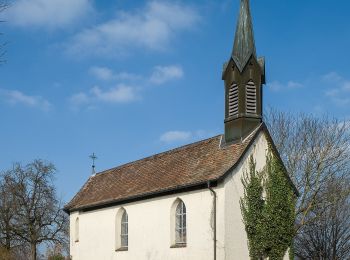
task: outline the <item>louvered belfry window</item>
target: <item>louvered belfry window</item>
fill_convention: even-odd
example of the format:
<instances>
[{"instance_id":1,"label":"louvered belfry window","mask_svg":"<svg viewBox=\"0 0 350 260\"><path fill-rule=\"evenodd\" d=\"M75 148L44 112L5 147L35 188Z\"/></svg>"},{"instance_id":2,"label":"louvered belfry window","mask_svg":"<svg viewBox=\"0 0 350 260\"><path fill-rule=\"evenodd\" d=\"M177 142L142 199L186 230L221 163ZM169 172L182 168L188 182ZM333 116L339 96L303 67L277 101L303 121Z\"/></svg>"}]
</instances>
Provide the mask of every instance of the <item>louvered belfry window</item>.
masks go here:
<instances>
[{"instance_id":1,"label":"louvered belfry window","mask_svg":"<svg viewBox=\"0 0 350 260\"><path fill-rule=\"evenodd\" d=\"M228 116L230 117L238 115L238 85L234 83L233 83L229 89L229 94L228 98L229 102L228 107Z\"/></svg>"},{"instance_id":2,"label":"louvered belfry window","mask_svg":"<svg viewBox=\"0 0 350 260\"><path fill-rule=\"evenodd\" d=\"M249 81L246 86L246 113L249 114L255 114L257 113L256 108L257 110L256 99L256 88L254 82L250 81Z\"/></svg>"}]
</instances>

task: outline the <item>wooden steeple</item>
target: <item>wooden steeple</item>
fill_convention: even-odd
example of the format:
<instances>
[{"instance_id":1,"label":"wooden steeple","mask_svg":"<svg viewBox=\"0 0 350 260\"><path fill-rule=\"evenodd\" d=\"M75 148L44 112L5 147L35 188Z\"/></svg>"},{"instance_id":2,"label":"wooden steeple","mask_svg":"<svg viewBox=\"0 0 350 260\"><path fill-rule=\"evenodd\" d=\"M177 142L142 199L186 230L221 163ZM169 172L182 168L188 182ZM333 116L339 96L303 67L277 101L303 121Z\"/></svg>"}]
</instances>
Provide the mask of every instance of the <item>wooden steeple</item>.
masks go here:
<instances>
[{"instance_id":1,"label":"wooden steeple","mask_svg":"<svg viewBox=\"0 0 350 260\"><path fill-rule=\"evenodd\" d=\"M262 122L262 85L265 84L265 65L264 58L257 58L256 51L251 13L250 11L249 0L241 0L239 14L232 53L228 61L224 65L222 77L225 85L225 130L224 139L225 143L241 142L246 137Z\"/></svg>"}]
</instances>

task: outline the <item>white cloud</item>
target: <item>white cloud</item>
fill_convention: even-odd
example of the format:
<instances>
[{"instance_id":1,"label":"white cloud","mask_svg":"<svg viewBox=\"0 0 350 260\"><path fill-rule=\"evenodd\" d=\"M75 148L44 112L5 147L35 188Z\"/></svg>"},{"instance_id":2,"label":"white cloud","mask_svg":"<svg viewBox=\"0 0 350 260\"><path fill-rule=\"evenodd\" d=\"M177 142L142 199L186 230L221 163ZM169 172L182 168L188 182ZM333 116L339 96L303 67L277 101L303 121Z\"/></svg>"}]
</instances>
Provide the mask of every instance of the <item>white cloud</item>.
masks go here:
<instances>
[{"instance_id":1,"label":"white cloud","mask_svg":"<svg viewBox=\"0 0 350 260\"><path fill-rule=\"evenodd\" d=\"M181 67L179 66L171 65L173 66L156 66L150 78L150 82L156 84L163 84L168 81L175 79L180 79L183 77L184 73Z\"/></svg>"},{"instance_id":2,"label":"white cloud","mask_svg":"<svg viewBox=\"0 0 350 260\"><path fill-rule=\"evenodd\" d=\"M181 142L190 140L192 136L192 134L191 132L183 131L168 131L160 136L160 141L166 143Z\"/></svg>"},{"instance_id":3,"label":"white cloud","mask_svg":"<svg viewBox=\"0 0 350 260\"><path fill-rule=\"evenodd\" d=\"M106 91L101 90L101 88L97 86L92 88L91 92L96 99L103 102L116 103L127 103L133 101L137 99L137 96L135 92L135 89L129 86L123 85L124 84L120 84L116 87L110 89Z\"/></svg>"},{"instance_id":4,"label":"white cloud","mask_svg":"<svg viewBox=\"0 0 350 260\"><path fill-rule=\"evenodd\" d=\"M16 0L6 12L6 19L15 25L23 27L28 27L32 26L50 28L50 29L61 28L72 24L84 16L92 10L91 0Z\"/></svg>"},{"instance_id":5,"label":"white cloud","mask_svg":"<svg viewBox=\"0 0 350 260\"><path fill-rule=\"evenodd\" d=\"M95 66L90 68L90 73L99 80L108 81L114 80L115 81L133 81L138 80L139 82L148 83L159 85L163 84L169 81L183 78L184 74L182 67L177 65L170 65L166 66L155 66L149 76L144 76L126 72L115 72L107 67L103 67Z\"/></svg>"},{"instance_id":6,"label":"white cloud","mask_svg":"<svg viewBox=\"0 0 350 260\"><path fill-rule=\"evenodd\" d=\"M291 90L300 88L304 87L302 86L304 85L298 82L293 81L289 81L286 83L282 83L278 81L274 81L270 83L269 82L268 86L270 89L270 90L274 91Z\"/></svg>"},{"instance_id":7,"label":"white cloud","mask_svg":"<svg viewBox=\"0 0 350 260\"><path fill-rule=\"evenodd\" d=\"M89 98L87 94L86 93L80 92L81 93L74 94L74 95L70 97L70 103L74 106L76 107L77 106L83 105L89 103Z\"/></svg>"},{"instance_id":8,"label":"white cloud","mask_svg":"<svg viewBox=\"0 0 350 260\"><path fill-rule=\"evenodd\" d=\"M1 89L0 92L0 96L4 101L13 105L17 105L20 104L24 105L28 107L33 107L41 109L45 111L48 111L51 107L52 106L49 101L40 96L33 96L27 95L20 91L16 90L7 90Z\"/></svg>"},{"instance_id":9,"label":"white cloud","mask_svg":"<svg viewBox=\"0 0 350 260\"><path fill-rule=\"evenodd\" d=\"M90 68L89 71L93 76L102 81L110 81L119 83L114 87L106 90L98 86L93 87L87 92L76 93L69 98L69 101L73 109L77 109L78 107L86 105L87 106L95 105L98 103L129 103L134 101L140 99L140 90L143 90L151 84L161 85L171 80L174 80L182 78L184 73L181 67L176 65L171 65L167 66L155 66L149 76L145 76L141 75L124 72L120 72L118 73L107 67L95 66ZM130 84L136 84L140 87L137 88L130 86Z\"/></svg>"},{"instance_id":10,"label":"white cloud","mask_svg":"<svg viewBox=\"0 0 350 260\"><path fill-rule=\"evenodd\" d=\"M211 135L211 133L207 131L202 130L192 131L184 131L172 130L174 131L169 131L162 134L159 139L162 142L167 144L176 143L186 142L205 138Z\"/></svg>"},{"instance_id":11,"label":"white cloud","mask_svg":"<svg viewBox=\"0 0 350 260\"><path fill-rule=\"evenodd\" d=\"M140 75L124 72L115 73L114 71L109 68L105 67L104 67L95 66L90 68L90 73L98 79L101 80L105 81L118 80L134 80L139 79L142 77Z\"/></svg>"},{"instance_id":12,"label":"white cloud","mask_svg":"<svg viewBox=\"0 0 350 260\"><path fill-rule=\"evenodd\" d=\"M193 28L199 20L199 13L192 7L178 3L173 3L166 1L155 0L147 3L143 9L129 12L123 11L119 12L116 18L99 25L82 31L73 37L67 45L67 54L89 55L93 54L98 55L121 55L133 48L141 48L151 50L163 50L167 48L174 37L179 32Z\"/></svg>"},{"instance_id":13,"label":"white cloud","mask_svg":"<svg viewBox=\"0 0 350 260\"><path fill-rule=\"evenodd\" d=\"M111 69L104 67L99 67L95 66L95 67L90 68L90 73L99 79L104 80L110 80L114 77L113 72Z\"/></svg>"},{"instance_id":14,"label":"white cloud","mask_svg":"<svg viewBox=\"0 0 350 260\"><path fill-rule=\"evenodd\" d=\"M129 103L135 101L139 99L139 97L137 93L136 88L122 84L119 84L115 87L104 90L100 86L95 86L89 90L90 91L86 93L82 92L72 95L69 99L69 101L73 108L77 108L84 105L96 105L96 103Z\"/></svg>"},{"instance_id":15,"label":"white cloud","mask_svg":"<svg viewBox=\"0 0 350 260\"><path fill-rule=\"evenodd\" d=\"M333 103L334 103L339 106L345 106L350 104L350 80L348 80L344 78L337 73L336 72L332 72L328 74L327 74L322 77L322 79L332 85L333 86L326 91L325 90L325 95L331 99Z\"/></svg>"},{"instance_id":16,"label":"white cloud","mask_svg":"<svg viewBox=\"0 0 350 260\"><path fill-rule=\"evenodd\" d=\"M333 82L338 82L342 80L342 78L338 73L334 72L330 72L330 73L323 75L322 78L324 81Z\"/></svg>"}]
</instances>

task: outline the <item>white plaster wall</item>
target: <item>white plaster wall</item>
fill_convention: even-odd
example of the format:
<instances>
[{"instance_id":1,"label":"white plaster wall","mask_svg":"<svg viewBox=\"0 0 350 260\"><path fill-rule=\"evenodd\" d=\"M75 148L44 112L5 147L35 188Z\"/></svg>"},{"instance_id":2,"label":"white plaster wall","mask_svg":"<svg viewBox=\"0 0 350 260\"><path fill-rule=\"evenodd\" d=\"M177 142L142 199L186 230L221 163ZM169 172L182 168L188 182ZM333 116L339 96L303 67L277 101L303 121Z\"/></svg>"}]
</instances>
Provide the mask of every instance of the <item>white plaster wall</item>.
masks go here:
<instances>
[{"instance_id":1,"label":"white plaster wall","mask_svg":"<svg viewBox=\"0 0 350 260\"><path fill-rule=\"evenodd\" d=\"M75 242L73 241L76 239L75 234L75 221L78 216L79 218L79 214L76 212L70 214L70 249L70 255L76 257L74 258L79 259L79 255L77 249L78 248L74 246Z\"/></svg>"},{"instance_id":2,"label":"white plaster wall","mask_svg":"<svg viewBox=\"0 0 350 260\"><path fill-rule=\"evenodd\" d=\"M193 260L197 259L202 260L213 259L213 231L211 227L212 215L213 198L208 189L184 193L147 200L89 212L72 213L70 217L71 237L71 254L74 260L87 260L91 259L96 260L113 259L144 260L179 260ZM176 198L182 199L186 206L187 214L187 247L183 248L170 248L171 244L170 239L170 210L172 205ZM122 252L115 252L115 215L121 206L127 211L129 220L129 246L128 251ZM74 233L75 218L79 215L79 242L75 242ZM221 208L218 213L218 222L223 223L223 203L218 203L218 209ZM223 199L223 187L215 189L219 198ZM224 259L224 253L222 248L221 250L222 258L217 259ZM225 238L222 234L218 236L219 240ZM223 232L223 224L220 232ZM219 244L224 245L223 240Z\"/></svg>"},{"instance_id":3,"label":"white plaster wall","mask_svg":"<svg viewBox=\"0 0 350 260\"><path fill-rule=\"evenodd\" d=\"M268 149L268 144L266 140L265 135L261 132L255 141L250 147L244 158L228 177L226 178L224 188L224 211L225 209L224 218L225 232L224 236L225 246L225 260L233 260L250 259L249 254L246 234L240 208L240 198L243 197L244 192L241 180L243 174L249 167L247 158L248 160L251 154L256 161L256 170L262 170L266 163L266 156Z\"/></svg>"}]
</instances>

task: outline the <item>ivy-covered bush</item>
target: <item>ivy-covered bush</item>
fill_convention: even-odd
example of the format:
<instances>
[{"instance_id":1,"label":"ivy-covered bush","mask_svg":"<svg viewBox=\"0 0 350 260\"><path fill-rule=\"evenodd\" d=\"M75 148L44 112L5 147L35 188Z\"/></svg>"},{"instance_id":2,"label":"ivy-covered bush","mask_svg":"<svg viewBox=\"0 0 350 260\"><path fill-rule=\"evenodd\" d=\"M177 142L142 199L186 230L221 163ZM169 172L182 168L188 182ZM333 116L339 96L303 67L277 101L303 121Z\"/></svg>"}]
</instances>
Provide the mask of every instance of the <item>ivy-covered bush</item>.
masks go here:
<instances>
[{"instance_id":1,"label":"ivy-covered bush","mask_svg":"<svg viewBox=\"0 0 350 260\"><path fill-rule=\"evenodd\" d=\"M250 255L251 259L258 260L264 253L263 233L262 231L264 223L263 218L264 201L263 198L262 176L256 171L256 165L254 160L252 156L249 159L249 171L245 175L242 180L244 188L244 198L240 200L241 206L241 210L249 243L249 247Z\"/></svg>"},{"instance_id":2,"label":"ivy-covered bush","mask_svg":"<svg viewBox=\"0 0 350 260\"><path fill-rule=\"evenodd\" d=\"M253 157L249 157L249 169L244 175L242 181L244 188L244 195L241 199L241 210L245 227L247 233L250 256L252 260L257 260L268 257L271 260L279 260L283 258L288 248L292 248L292 243L295 233L294 227L295 215L295 204L296 198L283 166L281 162L270 153L266 159L266 165L263 171L259 172L256 171L256 165Z\"/></svg>"}]
</instances>

